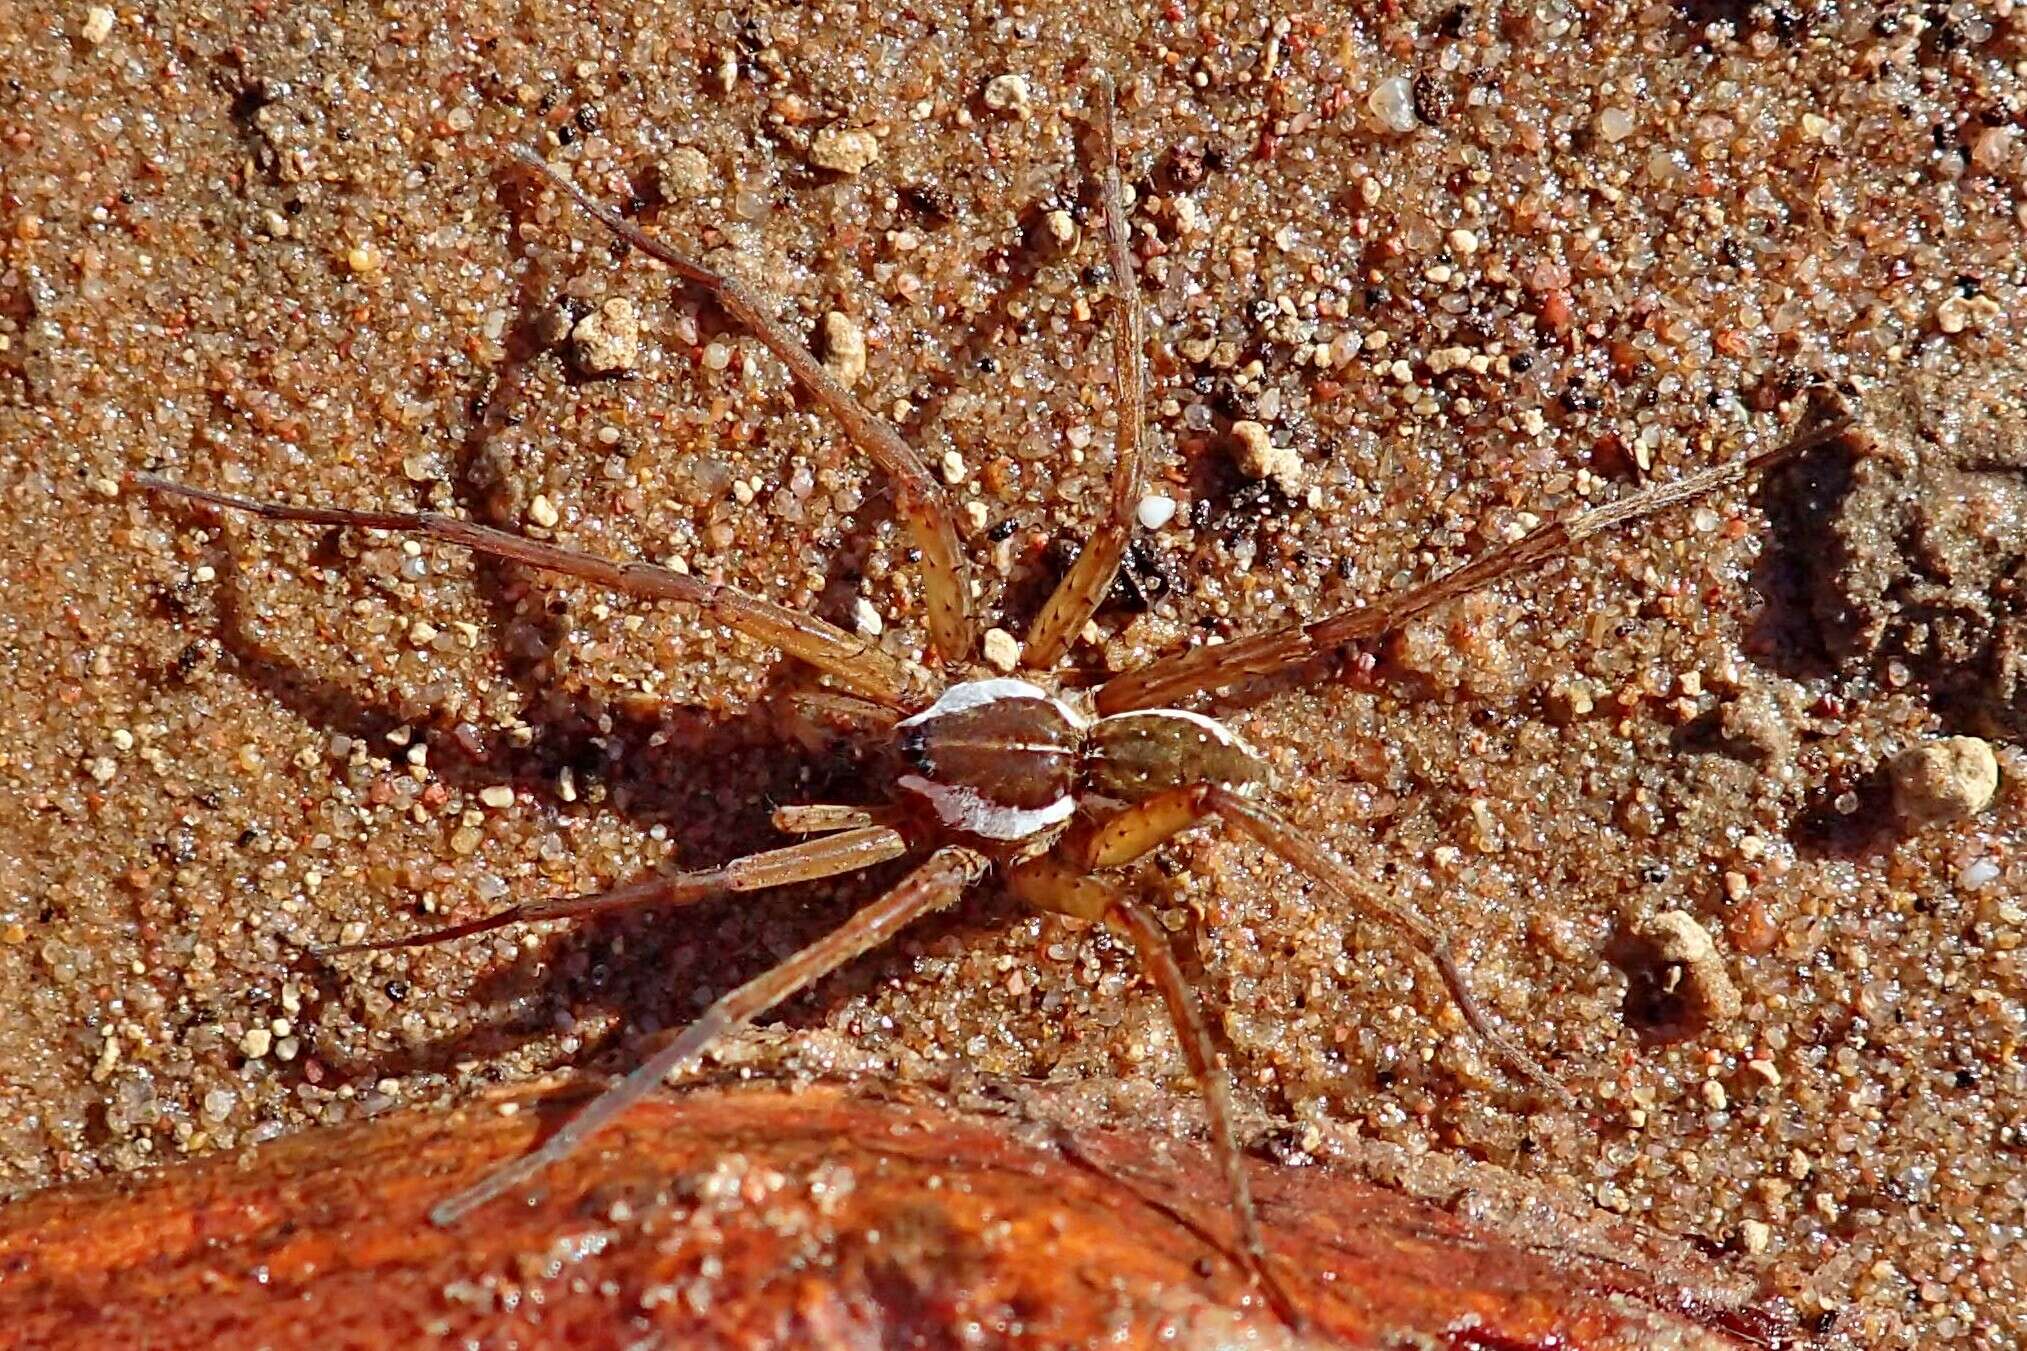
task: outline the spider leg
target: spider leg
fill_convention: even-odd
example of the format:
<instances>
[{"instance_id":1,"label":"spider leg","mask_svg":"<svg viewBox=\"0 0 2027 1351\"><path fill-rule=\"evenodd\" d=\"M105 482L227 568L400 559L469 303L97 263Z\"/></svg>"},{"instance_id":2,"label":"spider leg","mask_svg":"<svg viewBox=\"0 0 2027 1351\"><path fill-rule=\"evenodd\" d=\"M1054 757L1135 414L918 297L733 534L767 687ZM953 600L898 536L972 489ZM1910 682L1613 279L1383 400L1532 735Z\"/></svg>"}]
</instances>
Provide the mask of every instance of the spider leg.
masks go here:
<instances>
[{"instance_id":1,"label":"spider leg","mask_svg":"<svg viewBox=\"0 0 2027 1351\"><path fill-rule=\"evenodd\" d=\"M764 890L858 871L903 855L909 846L897 831L871 825L870 818L859 828L782 848L750 854L714 868L654 876L599 893L549 899L517 905L491 915L434 930L391 939L342 944L317 950L318 956L431 945L524 922L581 918L615 910L650 905L687 905L722 894Z\"/></svg>"},{"instance_id":2,"label":"spider leg","mask_svg":"<svg viewBox=\"0 0 2027 1351\"><path fill-rule=\"evenodd\" d=\"M934 644L947 661L958 662L970 658L975 632L968 568L958 542L955 517L948 495L919 456L889 425L865 409L802 342L770 314L766 300L740 280L716 271L671 245L657 239L576 185L567 175L524 146L512 151L519 161L543 175L622 241L664 264L709 295L714 302L780 359L807 391L835 417L850 439L895 483L897 508L922 556L929 624Z\"/></svg>"},{"instance_id":3,"label":"spider leg","mask_svg":"<svg viewBox=\"0 0 2027 1351\"><path fill-rule=\"evenodd\" d=\"M1280 1317L1299 1333L1306 1323L1298 1305L1273 1269L1259 1224L1257 1210L1233 1127L1230 1081L1195 996L1159 924L1145 907L1130 899L1118 883L1092 874L1058 852L1021 863L1008 872L1009 886L1018 897L1035 908L1103 922L1133 943L1145 973L1161 994L1177 1038L1200 1091L1215 1153L1225 1175L1231 1207L1238 1225L1240 1254Z\"/></svg>"},{"instance_id":4,"label":"spider leg","mask_svg":"<svg viewBox=\"0 0 2027 1351\"><path fill-rule=\"evenodd\" d=\"M1222 645L1192 648L1113 678L1099 689L1094 702L1103 715L1151 707L1170 707L1190 695L1289 670L1347 644L1388 634L1419 614L1509 576L1567 555L1589 538L1698 499L1721 487L1751 478L1789 461L1847 429L1853 418L1841 408L1815 426L1774 448L1684 476L1567 520L1547 522L1513 543L1494 549L1446 573L1367 606L1303 624L1276 629Z\"/></svg>"},{"instance_id":5,"label":"spider leg","mask_svg":"<svg viewBox=\"0 0 2027 1351\"><path fill-rule=\"evenodd\" d=\"M1022 663L1030 669L1052 670L1112 587L1135 522L1135 512L1146 479L1144 342L1143 325L1119 171L1114 89L1110 76L1101 74L1096 81L1104 164L1101 182L1116 311L1113 319L1114 389L1118 425L1117 450L1108 511L1035 619L1024 646Z\"/></svg>"},{"instance_id":6,"label":"spider leg","mask_svg":"<svg viewBox=\"0 0 2027 1351\"><path fill-rule=\"evenodd\" d=\"M1479 1004L1454 958L1447 933L1430 918L1365 888L1342 863L1275 811L1256 800L1216 784L1199 783L1165 791L1127 808L1077 841L1085 865L1094 869L1120 867L1211 816L1221 817L1294 868L1330 890L1350 906L1382 920L1407 936L1431 960L1468 1027L1512 1070L1559 1101L1573 1103L1573 1095L1517 1043L1498 1029Z\"/></svg>"},{"instance_id":7,"label":"spider leg","mask_svg":"<svg viewBox=\"0 0 2027 1351\"><path fill-rule=\"evenodd\" d=\"M901 814L891 809L831 804L795 804L777 807L772 814L772 822L776 829L788 834L817 834L870 827L897 820Z\"/></svg>"},{"instance_id":8,"label":"spider leg","mask_svg":"<svg viewBox=\"0 0 2027 1351\"><path fill-rule=\"evenodd\" d=\"M644 562L617 562L440 513L368 511L326 507L298 507L192 487L150 474L133 474L129 480L146 491L174 495L270 520L383 530L405 534L583 579L638 598L678 601L700 607L717 622L811 664L868 699L896 708L905 705L909 683L900 665L874 645L821 620L719 584Z\"/></svg>"},{"instance_id":9,"label":"spider leg","mask_svg":"<svg viewBox=\"0 0 2027 1351\"><path fill-rule=\"evenodd\" d=\"M714 1041L751 1021L844 963L890 940L899 930L920 917L950 905L986 872L987 860L972 850L954 846L939 850L882 897L863 909L840 927L763 974L725 994L633 1071L596 1097L535 1150L493 1171L474 1185L437 1204L430 1212L431 1223L446 1228L577 1151L594 1133L655 1092L667 1076L702 1054Z\"/></svg>"}]
</instances>

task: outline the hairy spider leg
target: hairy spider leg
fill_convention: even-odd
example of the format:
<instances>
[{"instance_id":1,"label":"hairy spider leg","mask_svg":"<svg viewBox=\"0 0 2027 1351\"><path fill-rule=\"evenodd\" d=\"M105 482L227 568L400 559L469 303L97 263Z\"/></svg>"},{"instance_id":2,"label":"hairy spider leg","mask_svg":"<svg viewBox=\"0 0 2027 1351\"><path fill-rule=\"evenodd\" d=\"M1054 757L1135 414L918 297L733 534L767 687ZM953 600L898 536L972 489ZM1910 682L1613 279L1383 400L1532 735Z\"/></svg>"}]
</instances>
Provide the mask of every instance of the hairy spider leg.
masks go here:
<instances>
[{"instance_id":1,"label":"hairy spider leg","mask_svg":"<svg viewBox=\"0 0 2027 1351\"><path fill-rule=\"evenodd\" d=\"M584 579L635 597L693 604L727 627L805 661L866 698L895 709L906 706L910 684L901 666L876 646L826 622L726 586L647 563L613 561L444 514L429 512L410 513L294 506L193 487L151 474L133 474L128 481L150 492L173 495L271 520L380 530L407 535Z\"/></svg>"},{"instance_id":2,"label":"hairy spider leg","mask_svg":"<svg viewBox=\"0 0 2027 1351\"><path fill-rule=\"evenodd\" d=\"M1227 1071L1209 1032L1199 1004L1159 924L1146 907L1131 899L1115 880L1095 876L1076 858L1074 846L1024 861L1007 871L1008 888L1020 899L1037 909L1104 923L1134 944L1144 973L1162 997L1179 1044L1199 1088L1215 1156L1225 1177L1230 1205L1238 1225L1241 1263L1252 1273L1280 1317L1299 1333L1307 1320L1272 1266L1259 1223L1257 1210L1232 1121L1232 1093Z\"/></svg>"},{"instance_id":3,"label":"hairy spider leg","mask_svg":"<svg viewBox=\"0 0 2027 1351\"><path fill-rule=\"evenodd\" d=\"M1112 322L1115 411L1118 425L1116 457L1107 512L1032 624L1021 659L1028 669L1051 670L1058 664L1110 590L1131 535L1146 476L1144 330L1119 170L1114 88L1109 74L1095 80L1103 160L1101 187L1116 309Z\"/></svg>"},{"instance_id":4,"label":"hairy spider leg","mask_svg":"<svg viewBox=\"0 0 2027 1351\"><path fill-rule=\"evenodd\" d=\"M519 904L478 919L402 937L342 944L317 950L318 956L432 945L518 923L581 918L622 909L666 905L689 905L724 894L759 891L856 872L904 855L910 846L900 832L866 823L859 828L741 857L717 867L654 876L602 892Z\"/></svg>"},{"instance_id":5,"label":"hairy spider leg","mask_svg":"<svg viewBox=\"0 0 2027 1351\"><path fill-rule=\"evenodd\" d=\"M883 944L914 920L949 906L986 873L987 859L966 847L949 846L937 851L882 897L859 911L845 924L764 973L722 996L649 1058L578 1111L538 1148L491 1172L474 1185L442 1201L429 1212L432 1223L447 1228L577 1151L599 1130L654 1093L667 1076L699 1056L721 1037L744 1025L848 961Z\"/></svg>"},{"instance_id":6,"label":"hairy spider leg","mask_svg":"<svg viewBox=\"0 0 2027 1351\"><path fill-rule=\"evenodd\" d=\"M916 452L892 427L866 410L803 343L770 314L769 301L740 280L717 271L651 235L595 198L529 148L515 147L515 158L544 176L626 244L663 263L707 295L781 360L807 391L835 417L848 436L894 483L897 509L922 557L929 625L935 648L950 662L963 662L971 657L976 631L967 561L961 551L949 496Z\"/></svg>"},{"instance_id":7,"label":"hairy spider leg","mask_svg":"<svg viewBox=\"0 0 2027 1351\"><path fill-rule=\"evenodd\" d=\"M1095 870L1118 867L1135 860L1177 834L1212 817L1221 817L1279 858L1334 893L1352 907L1380 919L1406 935L1433 963L1467 1025L1508 1067L1561 1102L1574 1103L1574 1095L1514 1041L1496 1028L1475 998L1453 956L1446 931L1426 916L1376 894L1361 884L1345 866L1278 813L1253 798L1219 784L1200 782L1164 791L1126 808L1071 843L1077 848L1077 863Z\"/></svg>"},{"instance_id":8,"label":"hairy spider leg","mask_svg":"<svg viewBox=\"0 0 2027 1351\"><path fill-rule=\"evenodd\" d=\"M1570 553L1587 539L1698 499L1731 483L1747 480L1791 461L1849 428L1853 418L1841 406L1819 423L1771 449L1699 471L1569 519L1546 523L1514 542L1495 549L1430 580L1365 606L1314 621L1271 630L1225 644L1188 649L1108 680L1097 692L1094 703L1102 714L1173 705L1195 693L1219 690L1249 679L1288 672L1345 645L1386 635L1419 614L1507 577Z\"/></svg>"}]
</instances>

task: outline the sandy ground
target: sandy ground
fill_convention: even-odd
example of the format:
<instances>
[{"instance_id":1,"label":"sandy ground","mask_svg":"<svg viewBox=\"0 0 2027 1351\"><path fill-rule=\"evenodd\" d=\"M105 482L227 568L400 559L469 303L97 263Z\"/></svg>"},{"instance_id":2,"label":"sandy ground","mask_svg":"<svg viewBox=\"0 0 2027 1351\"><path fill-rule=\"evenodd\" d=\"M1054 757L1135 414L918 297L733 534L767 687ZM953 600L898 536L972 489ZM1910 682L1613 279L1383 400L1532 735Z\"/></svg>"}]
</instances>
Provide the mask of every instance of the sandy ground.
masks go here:
<instances>
[{"instance_id":1,"label":"sandy ground","mask_svg":"<svg viewBox=\"0 0 2027 1351\"><path fill-rule=\"evenodd\" d=\"M800 332L844 313L869 347L859 391L951 478L987 612L1017 635L1102 497L1113 431L1102 263L1083 146L1089 72L1116 71L1148 320L1158 484L1177 514L1142 537L1128 585L1070 659L1085 679L1177 646L1360 603L1560 514L1770 443L1819 379L1850 386L1868 429L1755 497L1734 491L1447 611L1312 685L1226 706L1287 780L1289 810L1363 872L1450 925L1484 998L1582 1099L1556 1108L1504 1079L1463 1034L1430 970L1250 848L1205 832L1171 849L1150 883L1221 1021L1255 1142L1282 1159L1340 1157L1355 1139L1491 1161L1731 1253L1819 1327L1865 1344L2017 1344L2027 1333L2021 944L2026 890L2019 340L2027 14L1988 5L1194 5L1108 22L1101 6L423 6L0 10L0 936L0 1184L17 1191L246 1143L570 1065L624 1066L631 1046L836 922L882 879L406 953L316 960L305 949L755 848L773 802L875 796L855 758L781 714L798 672L684 614L374 536L225 524L121 489L143 467L216 488L362 506L433 506L731 582L922 653L921 593L882 482L760 349L503 161L504 146L535 145L597 192L768 286ZM1185 1067L1125 952L987 892L821 987L723 1056L754 1071L1016 1084L1042 1111L1195 1123ZM1917 830L1894 816L1883 764L1944 732L1991 737L2005 777L1984 812ZM1661 911L1687 911L1713 936L1740 1007L1710 1027L1685 1026L1633 934ZM567 328L616 297L636 306L642 343L618 375L587 378ZM1299 483L1249 482L1226 445L1241 417L1300 455ZM856 174L824 169L845 130L878 151Z\"/></svg>"}]
</instances>

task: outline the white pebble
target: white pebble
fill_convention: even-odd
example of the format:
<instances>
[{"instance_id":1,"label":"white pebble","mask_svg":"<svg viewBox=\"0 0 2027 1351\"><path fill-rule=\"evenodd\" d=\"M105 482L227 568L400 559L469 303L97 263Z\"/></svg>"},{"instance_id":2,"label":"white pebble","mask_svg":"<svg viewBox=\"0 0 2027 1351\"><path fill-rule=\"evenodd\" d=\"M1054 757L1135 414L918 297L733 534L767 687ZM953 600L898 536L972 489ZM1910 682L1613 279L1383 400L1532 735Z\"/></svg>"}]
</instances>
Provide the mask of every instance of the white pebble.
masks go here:
<instances>
[{"instance_id":1,"label":"white pebble","mask_svg":"<svg viewBox=\"0 0 2027 1351\"><path fill-rule=\"evenodd\" d=\"M878 637L883 631L883 621L879 613L868 598L861 596L855 599L853 610L854 625L858 633L866 637Z\"/></svg>"},{"instance_id":2,"label":"white pebble","mask_svg":"<svg viewBox=\"0 0 2027 1351\"><path fill-rule=\"evenodd\" d=\"M117 17L112 9L100 5L89 8L79 34L86 44L95 47L101 44L110 36Z\"/></svg>"},{"instance_id":3,"label":"white pebble","mask_svg":"<svg viewBox=\"0 0 2027 1351\"><path fill-rule=\"evenodd\" d=\"M867 365L867 348L862 330L849 316L840 311L833 310L826 313L823 323L824 366L839 383L849 388L864 375Z\"/></svg>"},{"instance_id":4,"label":"white pebble","mask_svg":"<svg viewBox=\"0 0 2027 1351\"><path fill-rule=\"evenodd\" d=\"M554 528L560 522L560 515L554 504L545 495L537 494L531 502L528 509L529 520L535 525L544 529Z\"/></svg>"},{"instance_id":5,"label":"white pebble","mask_svg":"<svg viewBox=\"0 0 2027 1351\"><path fill-rule=\"evenodd\" d=\"M1011 634L1002 629L996 627L987 630L983 636L983 655L986 663L1005 674L1012 672L1019 663L1021 652L1021 645Z\"/></svg>"},{"instance_id":6,"label":"white pebble","mask_svg":"<svg viewBox=\"0 0 2027 1351\"><path fill-rule=\"evenodd\" d=\"M1968 891L1980 890L1998 878L2002 869L1992 859L1981 857L1964 866L1958 873L1957 882L1960 889Z\"/></svg>"},{"instance_id":7,"label":"white pebble","mask_svg":"<svg viewBox=\"0 0 2027 1351\"><path fill-rule=\"evenodd\" d=\"M983 93L983 100L987 107L996 112L1009 113L1016 117L1026 118L1031 106L1031 91L1027 79L1019 74L1007 73L995 77L986 84Z\"/></svg>"},{"instance_id":8,"label":"white pebble","mask_svg":"<svg viewBox=\"0 0 2027 1351\"><path fill-rule=\"evenodd\" d=\"M1383 127L1398 133L1412 132L1418 123L1414 108L1411 83L1404 77L1396 76L1380 81L1367 99L1368 108Z\"/></svg>"},{"instance_id":9,"label":"white pebble","mask_svg":"<svg viewBox=\"0 0 2027 1351\"><path fill-rule=\"evenodd\" d=\"M1136 506L1136 518L1142 527L1149 530L1158 530L1174 518L1177 511L1177 503L1170 497L1158 494L1151 494L1142 498Z\"/></svg>"},{"instance_id":10,"label":"white pebble","mask_svg":"<svg viewBox=\"0 0 2027 1351\"><path fill-rule=\"evenodd\" d=\"M515 799L514 789L506 785L489 785L480 791L479 796L482 803L489 808L502 809L512 806Z\"/></svg>"}]
</instances>

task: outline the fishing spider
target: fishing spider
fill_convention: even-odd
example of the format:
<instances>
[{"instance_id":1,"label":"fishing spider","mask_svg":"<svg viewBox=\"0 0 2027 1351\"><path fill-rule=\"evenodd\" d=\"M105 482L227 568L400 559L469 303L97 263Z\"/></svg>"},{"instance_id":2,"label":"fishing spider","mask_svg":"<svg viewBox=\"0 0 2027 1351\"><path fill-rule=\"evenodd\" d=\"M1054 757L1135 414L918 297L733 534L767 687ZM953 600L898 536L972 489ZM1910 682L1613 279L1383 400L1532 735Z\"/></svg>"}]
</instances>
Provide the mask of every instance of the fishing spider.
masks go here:
<instances>
[{"instance_id":1,"label":"fishing spider","mask_svg":"<svg viewBox=\"0 0 2027 1351\"><path fill-rule=\"evenodd\" d=\"M719 1040L925 915L944 909L995 869L1014 896L1041 911L1106 924L1130 942L1162 997L1200 1090L1246 1264L1282 1316L1299 1323L1297 1306L1269 1263L1232 1124L1229 1081L1200 1009L1155 915L1106 872L1127 866L1193 826L1220 819L1349 904L1390 923L1432 962L1469 1027L1519 1075L1564 1100L1567 1091L1481 1012L1435 921L1374 893L1271 806L1271 777L1263 757L1223 723L1175 703L1255 678L1307 669L1338 649L1385 635L1416 614L1570 551L1587 538L1694 499L1792 458L1840 428L1836 419L1773 450L1704 470L1534 532L1380 603L1163 658L1108 680L1086 696L1052 692L1046 682L1116 579L1145 483L1143 333L1119 173L1112 83L1101 76L1094 85L1103 162L1100 183L1116 312L1112 322L1119 441L1107 512L1032 624L1021 659L1032 679L972 678L947 685L930 701L893 656L824 620L664 567L599 558L443 514L370 511L262 502L137 474L137 486L273 520L395 532L588 580L634 597L696 605L719 623L808 663L848 694L889 741L892 801L881 808L811 804L778 809L775 826L808 839L698 871L661 874L599 894L539 900L427 933L331 948L335 952L421 946L528 921L575 919L630 907L673 905L838 876L927 850L926 861L837 930L725 995L532 1151L432 1208L432 1221L448 1226L564 1158ZM949 668L975 671L972 590L950 500L915 450L857 401L774 315L770 300L636 226L525 148L515 155L633 248L663 263L761 341L891 481L899 514L921 559L931 641Z\"/></svg>"}]
</instances>

